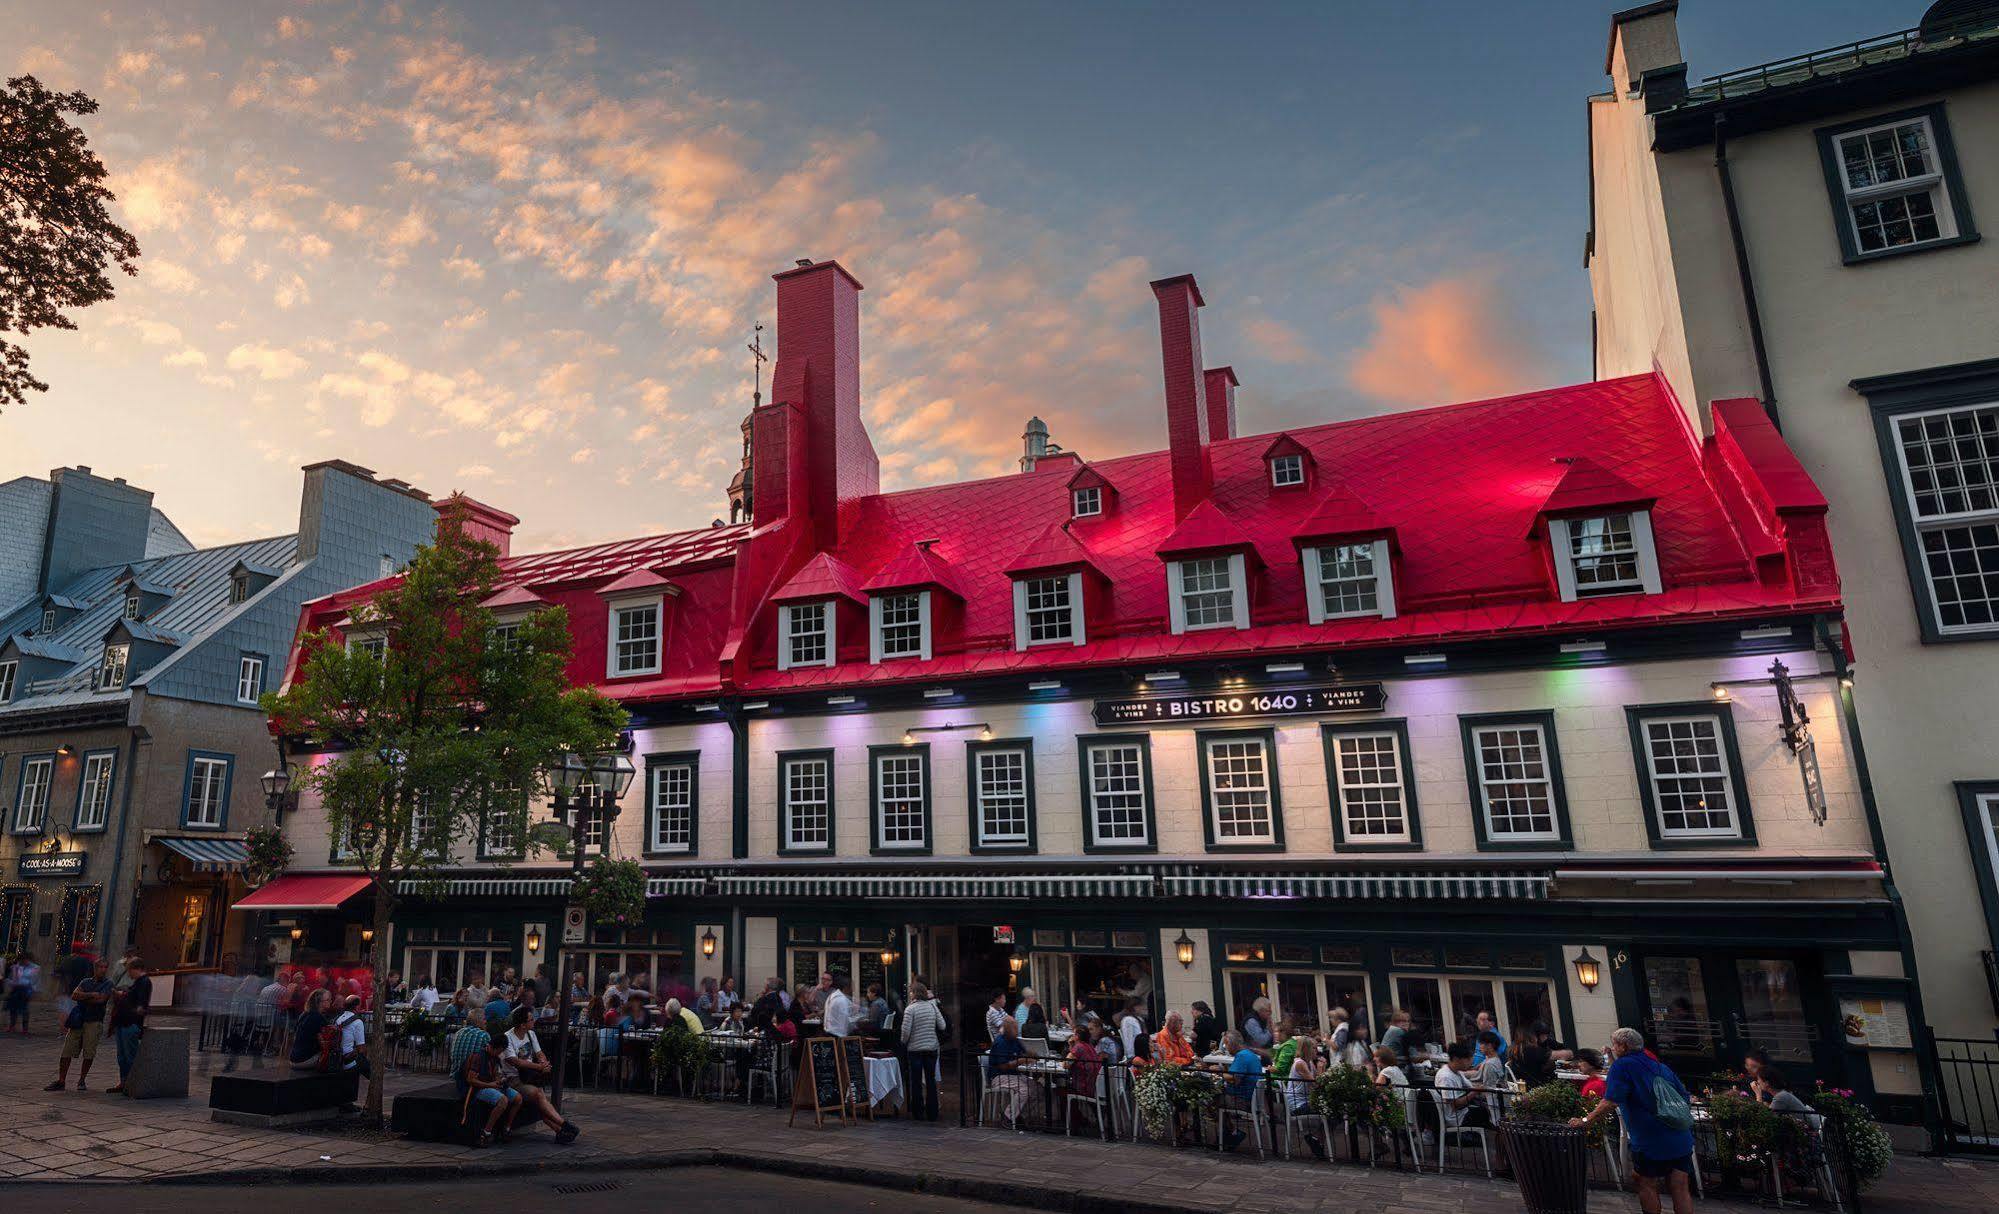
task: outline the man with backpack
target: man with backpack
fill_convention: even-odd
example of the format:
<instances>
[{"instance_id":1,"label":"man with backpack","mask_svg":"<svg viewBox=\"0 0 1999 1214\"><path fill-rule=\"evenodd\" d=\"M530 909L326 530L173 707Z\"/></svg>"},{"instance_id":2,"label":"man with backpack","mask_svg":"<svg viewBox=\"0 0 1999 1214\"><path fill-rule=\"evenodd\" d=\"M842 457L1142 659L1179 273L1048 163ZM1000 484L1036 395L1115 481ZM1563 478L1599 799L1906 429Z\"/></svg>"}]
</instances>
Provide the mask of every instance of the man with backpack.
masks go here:
<instances>
[{"instance_id":1,"label":"man with backpack","mask_svg":"<svg viewBox=\"0 0 1999 1214\"><path fill-rule=\"evenodd\" d=\"M1691 1214L1693 1207L1690 1178L1694 1163L1693 1120L1688 1091L1671 1069L1646 1052L1643 1035L1629 1027L1616 1029L1610 1040L1614 1061L1606 1077L1604 1096L1586 1117L1570 1119L1571 1127L1588 1127L1614 1108L1619 1112L1630 1146L1640 1207L1647 1214L1660 1214L1659 1181L1666 1180L1676 1214Z\"/></svg>"}]
</instances>

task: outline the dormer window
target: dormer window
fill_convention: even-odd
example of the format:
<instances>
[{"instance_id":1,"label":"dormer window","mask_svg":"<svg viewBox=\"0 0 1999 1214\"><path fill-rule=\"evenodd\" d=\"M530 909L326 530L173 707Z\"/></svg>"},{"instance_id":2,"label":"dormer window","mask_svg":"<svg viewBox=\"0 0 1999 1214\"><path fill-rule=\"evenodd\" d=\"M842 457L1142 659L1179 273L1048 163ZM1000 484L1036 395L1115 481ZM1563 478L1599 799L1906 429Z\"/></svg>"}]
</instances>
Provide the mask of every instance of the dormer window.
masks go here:
<instances>
[{"instance_id":1,"label":"dormer window","mask_svg":"<svg viewBox=\"0 0 1999 1214\"><path fill-rule=\"evenodd\" d=\"M16 661L0 662L0 705L12 701L17 678L18 665Z\"/></svg>"},{"instance_id":2,"label":"dormer window","mask_svg":"<svg viewBox=\"0 0 1999 1214\"><path fill-rule=\"evenodd\" d=\"M609 647L607 658L607 677L622 677L656 674L661 670L662 625L662 600L656 596L645 599L613 603L610 608Z\"/></svg>"},{"instance_id":3,"label":"dormer window","mask_svg":"<svg viewBox=\"0 0 1999 1214\"><path fill-rule=\"evenodd\" d=\"M919 658L927 660L932 656L931 635L931 591L924 590L898 593L878 594L870 599L872 652L871 661L878 662L901 658Z\"/></svg>"},{"instance_id":4,"label":"dormer window","mask_svg":"<svg viewBox=\"0 0 1999 1214\"><path fill-rule=\"evenodd\" d=\"M1300 486L1305 483L1304 459L1302 455L1294 454L1285 454L1274 457L1270 462L1270 473L1272 486L1277 488Z\"/></svg>"},{"instance_id":5,"label":"dormer window","mask_svg":"<svg viewBox=\"0 0 1999 1214\"><path fill-rule=\"evenodd\" d=\"M1549 538L1554 551L1560 596L1563 601L1631 593L1660 593L1661 584L1648 511L1625 511L1548 520Z\"/></svg>"},{"instance_id":6,"label":"dormer window","mask_svg":"<svg viewBox=\"0 0 1999 1214\"><path fill-rule=\"evenodd\" d=\"M1072 513L1076 518L1100 516L1103 511L1102 489L1098 486L1087 486L1078 488L1072 491Z\"/></svg>"},{"instance_id":7,"label":"dormer window","mask_svg":"<svg viewBox=\"0 0 1999 1214\"><path fill-rule=\"evenodd\" d=\"M124 687L129 660L130 648L126 643L105 646L100 671L99 690L115 690Z\"/></svg>"},{"instance_id":8,"label":"dormer window","mask_svg":"<svg viewBox=\"0 0 1999 1214\"><path fill-rule=\"evenodd\" d=\"M51 635L56 631L57 623L57 613L53 607L47 607L42 612L39 631L44 636Z\"/></svg>"},{"instance_id":9,"label":"dormer window","mask_svg":"<svg viewBox=\"0 0 1999 1214\"><path fill-rule=\"evenodd\" d=\"M229 598L229 603L233 605L240 604L246 601L249 595L249 583L247 575L238 575L230 579Z\"/></svg>"},{"instance_id":10,"label":"dormer window","mask_svg":"<svg viewBox=\"0 0 1999 1214\"><path fill-rule=\"evenodd\" d=\"M388 638L381 632L350 635L347 640L348 653L365 653L378 661L385 660L388 647Z\"/></svg>"},{"instance_id":11,"label":"dormer window","mask_svg":"<svg viewBox=\"0 0 1999 1214\"><path fill-rule=\"evenodd\" d=\"M141 600L139 592L135 589L126 593L123 609L123 618L127 620L139 620L141 615Z\"/></svg>"},{"instance_id":12,"label":"dormer window","mask_svg":"<svg viewBox=\"0 0 1999 1214\"><path fill-rule=\"evenodd\" d=\"M1172 630L1174 634L1223 627L1245 628L1249 627L1245 556L1238 553L1168 561L1169 611Z\"/></svg>"},{"instance_id":13,"label":"dormer window","mask_svg":"<svg viewBox=\"0 0 1999 1214\"><path fill-rule=\"evenodd\" d=\"M1309 622L1316 624L1332 619L1375 616L1394 618L1395 606L1387 539L1358 540L1314 545L1303 548L1304 575L1308 596Z\"/></svg>"},{"instance_id":14,"label":"dormer window","mask_svg":"<svg viewBox=\"0 0 1999 1214\"><path fill-rule=\"evenodd\" d=\"M1080 572L1059 572L1041 576L1016 578L1013 584L1016 649L1045 644L1083 644L1085 640L1083 611L1082 576Z\"/></svg>"},{"instance_id":15,"label":"dormer window","mask_svg":"<svg viewBox=\"0 0 1999 1214\"><path fill-rule=\"evenodd\" d=\"M836 652L835 629L836 603L831 599L814 602L779 605L779 670L801 667L833 666Z\"/></svg>"}]
</instances>

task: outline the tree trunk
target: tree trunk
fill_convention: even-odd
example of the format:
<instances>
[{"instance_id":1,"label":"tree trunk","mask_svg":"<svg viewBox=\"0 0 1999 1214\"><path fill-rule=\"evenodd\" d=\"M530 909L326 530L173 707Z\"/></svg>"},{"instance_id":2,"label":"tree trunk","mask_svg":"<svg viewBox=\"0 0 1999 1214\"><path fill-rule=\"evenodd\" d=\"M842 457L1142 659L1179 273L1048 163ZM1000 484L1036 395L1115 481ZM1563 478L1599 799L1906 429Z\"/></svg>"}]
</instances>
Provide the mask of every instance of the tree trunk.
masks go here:
<instances>
[{"instance_id":1,"label":"tree trunk","mask_svg":"<svg viewBox=\"0 0 1999 1214\"><path fill-rule=\"evenodd\" d=\"M385 959L390 942L388 931L394 895L384 874L377 877L374 899L373 930L374 934L371 961L373 983L369 1053L370 1076L365 1110L369 1122L379 1126L383 1119L385 1072L389 1054L386 1017L387 989Z\"/></svg>"}]
</instances>

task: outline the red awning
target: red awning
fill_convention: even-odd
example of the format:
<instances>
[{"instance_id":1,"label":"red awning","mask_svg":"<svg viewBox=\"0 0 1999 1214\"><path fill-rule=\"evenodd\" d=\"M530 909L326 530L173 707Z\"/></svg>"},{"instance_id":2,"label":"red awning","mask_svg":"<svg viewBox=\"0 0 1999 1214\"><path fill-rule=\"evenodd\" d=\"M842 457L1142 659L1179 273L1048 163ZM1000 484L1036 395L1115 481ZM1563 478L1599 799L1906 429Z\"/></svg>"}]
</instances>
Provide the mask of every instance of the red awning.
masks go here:
<instances>
[{"instance_id":1,"label":"red awning","mask_svg":"<svg viewBox=\"0 0 1999 1214\"><path fill-rule=\"evenodd\" d=\"M286 910L335 910L345 901L372 885L372 877L347 874L300 874L280 876L235 903L232 909L273 911Z\"/></svg>"}]
</instances>

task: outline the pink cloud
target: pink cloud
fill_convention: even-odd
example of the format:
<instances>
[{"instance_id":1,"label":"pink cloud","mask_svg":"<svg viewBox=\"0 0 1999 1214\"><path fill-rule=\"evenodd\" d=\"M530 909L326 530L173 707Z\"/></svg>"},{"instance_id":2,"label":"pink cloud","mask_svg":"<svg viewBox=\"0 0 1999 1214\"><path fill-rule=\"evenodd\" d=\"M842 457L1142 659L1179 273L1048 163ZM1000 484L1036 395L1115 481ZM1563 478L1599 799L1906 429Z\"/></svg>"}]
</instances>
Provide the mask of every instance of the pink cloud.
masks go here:
<instances>
[{"instance_id":1,"label":"pink cloud","mask_svg":"<svg viewBox=\"0 0 1999 1214\"><path fill-rule=\"evenodd\" d=\"M1375 331L1368 344L1354 355L1346 372L1352 387L1387 404L1428 405L1486 398L1525 390L1546 382L1540 353L1528 342L1486 273L1473 273L1435 281L1374 300Z\"/></svg>"}]
</instances>

